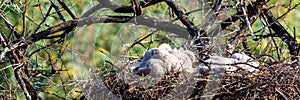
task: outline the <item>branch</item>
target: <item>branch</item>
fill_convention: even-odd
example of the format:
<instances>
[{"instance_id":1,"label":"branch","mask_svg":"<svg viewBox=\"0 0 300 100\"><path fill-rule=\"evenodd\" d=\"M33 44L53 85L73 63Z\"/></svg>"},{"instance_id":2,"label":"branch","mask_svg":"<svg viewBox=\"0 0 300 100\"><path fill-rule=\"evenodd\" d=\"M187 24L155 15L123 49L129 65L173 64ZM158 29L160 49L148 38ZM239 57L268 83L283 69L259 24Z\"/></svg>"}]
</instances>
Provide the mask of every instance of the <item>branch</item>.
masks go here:
<instances>
[{"instance_id":1,"label":"branch","mask_svg":"<svg viewBox=\"0 0 300 100\"><path fill-rule=\"evenodd\" d=\"M175 4L172 0L167 0L165 1L169 7L173 10L173 13L174 11L176 15L180 20L187 28L191 36L193 37L199 34L199 30L197 28L188 18Z\"/></svg>"},{"instance_id":2,"label":"branch","mask_svg":"<svg viewBox=\"0 0 300 100\"><path fill-rule=\"evenodd\" d=\"M6 53L11 51L15 49L20 47L29 45L40 40L48 38L48 36L49 36L57 32L65 30L71 28L78 27L95 23L134 23L138 25L143 25L160 30L177 34L180 37L187 37L185 33L187 32L184 28L178 25L168 22L163 22L157 21L157 19L152 18L148 18L144 16L140 16L136 17L136 21L130 21L135 17L121 16L90 16L92 17L87 17L76 19L75 19L68 21L62 23L52 27L50 27L47 29L37 33L38 34L33 34L25 39L19 39L11 43L17 43L12 45L5 48L2 50L6 50L0 52L0 55L6 55ZM0 61L2 61L3 58L1 57Z\"/></svg>"},{"instance_id":3,"label":"branch","mask_svg":"<svg viewBox=\"0 0 300 100\"><path fill-rule=\"evenodd\" d=\"M49 28L36 34L34 34L27 38L26 40L28 40L32 42L35 42L45 38L50 35L55 33L75 26L80 27L80 26L89 25L95 23L125 23L129 22L130 23L134 23L138 25L144 25L152 28L156 28L159 30L161 30L174 33L180 36L186 37L184 33L188 32L182 27L178 25L170 23L171 22L160 22L153 18L148 18L144 16L141 16L136 18L136 22L130 20L134 18L135 17L123 16L92 16L90 17L86 17L72 20L64 22L60 24Z\"/></svg>"},{"instance_id":4,"label":"branch","mask_svg":"<svg viewBox=\"0 0 300 100\"><path fill-rule=\"evenodd\" d=\"M67 6L64 2L61 1L63 0L57 0L60 4L68 13L73 19L76 19L76 17L72 12Z\"/></svg>"},{"instance_id":5,"label":"branch","mask_svg":"<svg viewBox=\"0 0 300 100\"><path fill-rule=\"evenodd\" d=\"M134 8L131 6L120 6L122 7L118 7L113 10L114 12L119 13L134 13ZM143 2L145 1L140 2L141 7L144 8L149 6L154 5L161 2L166 1L164 0L149 0L149 2Z\"/></svg>"},{"instance_id":6,"label":"branch","mask_svg":"<svg viewBox=\"0 0 300 100\"><path fill-rule=\"evenodd\" d=\"M252 23L256 20L251 19L255 16L261 15L260 14L262 6L267 2L264 0L258 0L255 2L253 2L249 4L246 6L247 12L250 23ZM226 21L221 22L221 28L224 30L232 24L237 21L243 16L243 12L240 12L240 11L236 13L230 17L225 20Z\"/></svg>"},{"instance_id":7,"label":"branch","mask_svg":"<svg viewBox=\"0 0 300 100\"><path fill-rule=\"evenodd\" d=\"M265 20L270 24L270 27L275 33L276 34L280 37L281 37L282 41L284 41L288 46L290 53L292 56L292 57L291 56L292 60L296 60L297 58L293 56L297 56L299 53L299 46L296 40L292 37L276 19L277 18L274 18L272 14L269 10L265 10L264 12L263 10L263 16L265 16Z\"/></svg>"}]
</instances>

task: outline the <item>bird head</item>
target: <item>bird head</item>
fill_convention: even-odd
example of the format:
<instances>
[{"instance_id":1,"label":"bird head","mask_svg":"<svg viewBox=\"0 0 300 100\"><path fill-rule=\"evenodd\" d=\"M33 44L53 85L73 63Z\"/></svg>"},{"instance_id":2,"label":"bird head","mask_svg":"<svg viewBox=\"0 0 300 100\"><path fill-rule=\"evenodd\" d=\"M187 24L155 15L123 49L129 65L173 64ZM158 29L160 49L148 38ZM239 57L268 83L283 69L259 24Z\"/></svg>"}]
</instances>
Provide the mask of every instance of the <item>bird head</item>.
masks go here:
<instances>
[{"instance_id":1,"label":"bird head","mask_svg":"<svg viewBox=\"0 0 300 100\"><path fill-rule=\"evenodd\" d=\"M141 62L145 62L149 60L153 55L159 54L159 50L156 48L152 48L154 49L151 49L147 51L146 52L144 55L143 60L142 58Z\"/></svg>"}]
</instances>

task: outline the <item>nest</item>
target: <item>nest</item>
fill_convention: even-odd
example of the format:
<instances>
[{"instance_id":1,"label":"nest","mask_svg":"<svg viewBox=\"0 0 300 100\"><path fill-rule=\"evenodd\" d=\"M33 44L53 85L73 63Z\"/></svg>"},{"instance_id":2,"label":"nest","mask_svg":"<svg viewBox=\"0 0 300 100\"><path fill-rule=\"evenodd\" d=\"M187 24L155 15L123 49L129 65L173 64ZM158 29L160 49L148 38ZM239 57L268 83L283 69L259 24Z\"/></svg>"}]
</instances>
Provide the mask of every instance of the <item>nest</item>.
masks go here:
<instances>
[{"instance_id":1,"label":"nest","mask_svg":"<svg viewBox=\"0 0 300 100\"><path fill-rule=\"evenodd\" d=\"M224 78L221 83L223 85L216 91L218 91L213 98L214 99L300 99L300 81L299 72L300 74L299 66L294 68L290 67L290 64L284 63L278 63L280 64L276 64L269 66L262 66L260 67L260 71L252 72L254 73L249 73L244 71L240 71L233 73L228 73L224 75Z\"/></svg>"},{"instance_id":2,"label":"nest","mask_svg":"<svg viewBox=\"0 0 300 100\"><path fill-rule=\"evenodd\" d=\"M235 72L223 73L223 78L219 80L220 83L216 89L206 90L211 83L209 83L209 80L212 80L211 75L207 74L201 73L196 77L201 80L196 81L192 91L186 99L242 99L300 99L300 81L299 72L300 74L299 66L294 68L290 67L290 64L285 63L281 63L268 66L261 66L259 70L251 73L243 70L239 70ZM102 77L104 84L109 90L112 93L118 97L124 99L158 99L165 98L173 90L180 83L185 83L180 80L183 76L179 73L169 73L163 76L160 81L156 84L152 86L146 87L142 87L132 86L127 82L122 79L114 72L110 74ZM203 92L209 92L206 94ZM178 92L184 92L182 91L177 91Z\"/></svg>"}]
</instances>

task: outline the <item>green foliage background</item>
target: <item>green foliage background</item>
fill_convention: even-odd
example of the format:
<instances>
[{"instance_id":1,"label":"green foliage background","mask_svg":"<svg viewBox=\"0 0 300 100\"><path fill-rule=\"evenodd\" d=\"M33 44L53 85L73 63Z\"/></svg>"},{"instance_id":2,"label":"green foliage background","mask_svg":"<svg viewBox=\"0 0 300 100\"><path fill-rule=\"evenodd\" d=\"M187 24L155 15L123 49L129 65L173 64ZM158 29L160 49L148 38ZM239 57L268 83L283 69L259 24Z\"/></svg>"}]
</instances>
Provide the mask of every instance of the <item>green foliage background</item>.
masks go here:
<instances>
[{"instance_id":1,"label":"green foliage background","mask_svg":"<svg viewBox=\"0 0 300 100\"><path fill-rule=\"evenodd\" d=\"M117 63L125 48L117 48L122 44L130 44L155 30L144 26L139 26L127 23L112 23L106 24L100 23L77 28L66 36L65 42L62 47L59 44L53 45L49 48L39 51L28 58L31 68L31 73L42 73L42 75L38 75L29 78L35 88L40 91L39 96L43 99L59 99L66 98L68 99L77 98L82 90L80 81L88 79L91 70L100 70L102 74L112 69L104 61L110 61L114 63ZM15 0L9 4L2 1L0 5L0 13L6 16L9 21L14 25L17 32L21 33L25 37L30 36L37 27L39 23L43 20L46 13L51 4L48 0ZM1 91L1 94L17 94L14 98L21 99L25 99L23 93L18 91L20 89L13 75L13 68L9 68L4 70L0 70L0 86L13 91ZM295 33L298 44L300 41L300 7L297 8L278 21L287 29L289 33ZM278 59L278 56L274 54L276 48L268 48L271 38L263 39L257 43L253 41L249 35L246 39L250 49L256 56L267 53ZM172 20L169 9L165 3L161 3L144 9L146 15L167 21ZM79 17L86 11L98 3L97 1L67 0L63 0L77 17ZM142 41L147 47L155 47L163 42L170 43L175 47L180 46L170 37L168 37L168 32L158 31L153 36ZM290 2L285 1L270 0L269 5L281 5L272 7L273 14L278 17L288 10L285 6ZM63 23L53 8L51 11L50 17L46 19L45 23L39 31L47 29L49 27ZM30 46L26 54L28 56L35 50L58 39L48 39L40 41ZM140 58L146 49L148 49L136 44L136 46L127 53L134 58ZM198 6L181 0L175 0L179 5L180 8L189 11ZM133 15L131 14L117 14L106 8L104 8L97 11L94 15ZM286 47L279 38L276 38L277 45L284 47L281 51L282 55L281 60L289 57L288 51ZM201 23L203 18L199 18L201 13L195 13L188 16L198 27ZM73 55L78 53L84 55L79 59L83 60L88 67L88 68L79 67L76 61L80 58ZM261 23L258 19L252 27L254 31L258 31L257 35L261 34ZM119 5L130 5L129 0L110 0ZM64 17L68 20L72 19L67 12L62 9L56 1L55 4L59 6ZM10 30L4 26L0 26L0 32L8 35L10 34ZM63 70L55 74L50 74L52 69ZM22 14L26 10L25 24L23 23ZM292 5L298 4L300 0L293 0ZM0 17L0 25L5 25L4 20ZM63 55L59 55L61 47L64 49ZM0 65L3 68L10 65L6 63ZM49 65L51 60L52 61L56 62L55 65ZM150 41L154 41L154 43L150 45ZM176 21L176 23L181 25L179 21ZM16 39L13 36L11 40ZM124 39L124 41L119 41L120 39ZM40 7L36 4L41 4ZM187 7L186 5L192 5Z\"/></svg>"}]
</instances>

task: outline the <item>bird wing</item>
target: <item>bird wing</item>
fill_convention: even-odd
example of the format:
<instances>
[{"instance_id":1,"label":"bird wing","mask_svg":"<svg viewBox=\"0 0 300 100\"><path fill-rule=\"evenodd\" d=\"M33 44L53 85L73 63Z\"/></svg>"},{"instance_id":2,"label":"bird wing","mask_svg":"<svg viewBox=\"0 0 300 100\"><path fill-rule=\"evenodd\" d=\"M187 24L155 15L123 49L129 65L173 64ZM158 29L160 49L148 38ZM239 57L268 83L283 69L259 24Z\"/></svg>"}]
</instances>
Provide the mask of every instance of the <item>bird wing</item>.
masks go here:
<instances>
[{"instance_id":1,"label":"bird wing","mask_svg":"<svg viewBox=\"0 0 300 100\"><path fill-rule=\"evenodd\" d=\"M147 66L145 63L144 65L140 65L142 66L138 68L137 69L135 73L140 76L146 76L150 74L151 70L151 66Z\"/></svg>"},{"instance_id":2,"label":"bird wing","mask_svg":"<svg viewBox=\"0 0 300 100\"><path fill-rule=\"evenodd\" d=\"M155 76L160 76L166 74L166 70L167 70L165 66L166 66L166 63L160 59L150 59L146 64L146 66L151 67L151 70L150 75Z\"/></svg>"}]
</instances>

